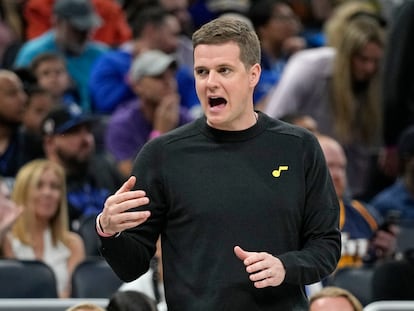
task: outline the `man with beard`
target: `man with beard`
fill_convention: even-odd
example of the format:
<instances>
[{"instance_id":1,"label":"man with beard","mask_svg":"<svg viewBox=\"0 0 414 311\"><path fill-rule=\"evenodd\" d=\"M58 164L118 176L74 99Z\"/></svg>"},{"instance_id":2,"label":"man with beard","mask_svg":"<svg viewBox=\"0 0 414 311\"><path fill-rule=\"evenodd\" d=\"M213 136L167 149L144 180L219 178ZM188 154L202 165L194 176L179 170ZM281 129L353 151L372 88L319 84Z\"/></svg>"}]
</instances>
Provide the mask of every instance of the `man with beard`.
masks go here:
<instances>
[{"instance_id":1,"label":"man with beard","mask_svg":"<svg viewBox=\"0 0 414 311\"><path fill-rule=\"evenodd\" d=\"M89 0L60 0L55 2L53 10L53 29L42 35L23 44L17 55L14 66L19 67L29 66L34 57L45 52L55 52L62 54L67 64L69 74L76 84L79 90L81 99L80 106L86 111L90 110L90 96L87 85L89 79L91 67L95 60L107 50L106 46L100 43L92 41L90 37L93 32L101 23L100 17L96 14L92 5Z\"/></svg>"},{"instance_id":2,"label":"man with beard","mask_svg":"<svg viewBox=\"0 0 414 311\"><path fill-rule=\"evenodd\" d=\"M66 174L70 225L72 229L77 229L82 218L98 214L101 210L106 197L118 188L122 183L122 178L119 172L105 153L99 152L95 152L95 139L92 128L97 119L94 116L83 113L77 104L70 105L58 105L50 111L43 121L42 126L44 137L43 144L45 152L47 158L60 164L65 168Z\"/></svg>"},{"instance_id":3,"label":"man with beard","mask_svg":"<svg viewBox=\"0 0 414 311\"><path fill-rule=\"evenodd\" d=\"M27 96L23 88L22 80L13 72L6 70L0 70L0 175L7 179L14 177L20 167L31 159L42 156L42 152L33 147L33 143L30 141L29 137L19 130L23 117Z\"/></svg>"}]
</instances>

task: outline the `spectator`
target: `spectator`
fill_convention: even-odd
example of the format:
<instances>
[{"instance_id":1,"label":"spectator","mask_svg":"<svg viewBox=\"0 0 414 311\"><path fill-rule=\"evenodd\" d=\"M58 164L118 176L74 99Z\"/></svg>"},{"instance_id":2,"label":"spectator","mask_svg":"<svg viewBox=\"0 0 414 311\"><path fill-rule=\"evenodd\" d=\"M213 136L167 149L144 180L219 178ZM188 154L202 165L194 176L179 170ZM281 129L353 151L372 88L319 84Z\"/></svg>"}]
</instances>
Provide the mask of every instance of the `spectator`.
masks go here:
<instances>
[{"instance_id":1,"label":"spectator","mask_svg":"<svg viewBox=\"0 0 414 311\"><path fill-rule=\"evenodd\" d=\"M7 70L0 70L0 175L4 177L13 179L20 167L27 162L42 155L31 149L33 142L30 137L20 130L24 114L27 96L23 89L23 83L16 74Z\"/></svg>"},{"instance_id":2,"label":"spectator","mask_svg":"<svg viewBox=\"0 0 414 311\"><path fill-rule=\"evenodd\" d=\"M276 85L280 78L288 58L297 51L305 48L306 44L304 39L299 36L301 25L298 17L293 11L286 1L280 0L262 0L253 2L250 8L248 15L260 40L262 52L261 59L262 74L258 85L255 90L254 100L256 104L260 103L266 96L272 87Z\"/></svg>"},{"instance_id":3,"label":"spectator","mask_svg":"<svg viewBox=\"0 0 414 311\"><path fill-rule=\"evenodd\" d=\"M3 250L4 240L7 234L14 223L21 213L22 211L22 207L16 205L10 198L10 190L4 179L0 178L0 259L3 258Z\"/></svg>"},{"instance_id":4,"label":"spectator","mask_svg":"<svg viewBox=\"0 0 414 311\"><path fill-rule=\"evenodd\" d=\"M372 16L363 14L353 17L348 21L343 35L341 45L337 47L323 47L297 52L289 61L284 71L282 79L270 94L265 110L271 117L278 118L287 114L300 112L312 116L318 123L319 131L323 134L331 136L338 140L344 148L349 161L347 174L351 193L353 197L364 198L368 190L368 182L371 173L372 159L379 151L380 141L381 116L382 112L379 97L380 67L384 45L384 32L378 20Z\"/></svg>"},{"instance_id":5,"label":"spectator","mask_svg":"<svg viewBox=\"0 0 414 311\"><path fill-rule=\"evenodd\" d=\"M127 22L125 14L117 0L90 0L94 8L102 20L102 24L93 32L92 37L93 40L106 44L112 47L116 47L131 39L132 35L132 32ZM56 0L27 0L24 9L24 17L27 24L26 31L26 37L29 39L33 39L41 35L51 28L53 6Z\"/></svg>"},{"instance_id":6,"label":"spectator","mask_svg":"<svg viewBox=\"0 0 414 311\"><path fill-rule=\"evenodd\" d=\"M112 160L105 154L95 153L95 139L92 132L92 126L96 121L96 117L82 112L76 104L70 105L58 105L51 110L42 122L42 130L44 135L43 144L45 152L47 158L58 163L64 167L66 174L66 182L68 190L69 220L72 229L77 229L81 218L86 216L98 214L101 210L106 197L122 184L123 179Z\"/></svg>"},{"instance_id":7,"label":"spectator","mask_svg":"<svg viewBox=\"0 0 414 311\"><path fill-rule=\"evenodd\" d=\"M47 114L52 108L56 104L50 92L40 87L36 86L32 86L28 91L28 99L26 104L24 113L23 117L22 126L23 130L38 137L41 137L41 125L42 121Z\"/></svg>"},{"instance_id":8,"label":"spectator","mask_svg":"<svg viewBox=\"0 0 414 311\"><path fill-rule=\"evenodd\" d=\"M133 28L134 32L134 39L130 44L116 50L108 52L98 59L92 70L89 86L90 91L93 97L95 111L107 115L113 112L120 104L136 97L127 80L127 74L133 59L145 50L157 49L169 54L176 52L179 44L180 26L176 17L158 6L149 6L142 10L137 18ZM194 106L197 111L198 102L194 88L193 89L194 79L193 74L190 68L179 66L177 73L178 89L181 96L181 105L190 109Z\"/></svg>"},{"instance_id":9,"label":"spectator","mask_svg":"<svg viewBox=\"0 0 414 311\"><path fill-rule=\"evenodd\" d=\"M138 55L132 64L129 73L129 79L131 86L137 97L136 99L126 104L121 105L111 117L108 124L106 134L106 148L113 156L117 162L119 170L127 177L131 174L133 161L144 144L150 139L165 133L191 120L189 113L186 109L180 106L180 99L177 89L177 83L175 77L175 73L177 64L175 59L167 54L157 50L149 50Z\"/></svg>"},{"instance_id":10,"label":"spectator","mask_svg":"<svg viewBox=\"0 0 414 311\"><path fill-rule=\"evenodd\" d=\"M67 309L66 311L104 311L106 310L102 308L95 304L91 303L79 303Z\"/></svg>"},{"instance_id":11,"label":"spectator","mask_svg":"<svg viewBox=\"0 0 414 311\"><path fill-rule=\"evenodd\" d=\"M119 291L114 293L110 299L107 307L106 308L107 311L158 311L155 301L144 294L136 291Z\"/></svg>"},{"instance_id":12,"label":"spectator","mask_svg":"<svg viewBox=\"0 0 414 311\"><path fill-rule=\"evenodd\" d=\"M101 24L101 20L94 10L89 1L83 0L57 0L54 5L53 12L53 29L42 35L23 44L18 53L15 63L15 67L28 67L34 58L38 55L45 52L56 52L61 54L65 58L69 74L76 84L79 89L81 101L79 103L83 110L88 111L91 109L90 104L90 95L87 86L89 80L91 68L96 59L106 51L107 47L99 43L90 40L89 37L95 28Z\"/></svg>"},{"instance_id":13,"label":"spectator","mask_svg":"<svg viewBox=\"0 0 414 311\"><path fill-rule=\"evenodd\" d=\"M311 296L310 301L309 311L362 311L363 307L359 300L351 293L348 290L337 287L326 287L321 290L317 293Z\"/></svg>"},{"instance_id":14,"label":"spectator","mask_svg":"<svg viewBox=\"0 0 414 311\"><path fill-rule=\"evenodd\" d=\"M63 103L68 104L77 103L80 101L80 97L79 91L70 76L67 70L66 62L63 56L55 52L44 52L36 56L32 61L30 65L30 69L36 79L39 86L49 91L52 95L56 103Z\"/></svg>"},{"instance_id":15,"label":"spectator","mask_svg":"<svg viewBox=\"0 0 414 311\"><path fill-rule=\"evenodd\" d=\"M85 257L83 240L77 234L69 231L67 209L65 177L63 168L53 162L43 159L37 159L26 164L19 170L12 193L12 199L18 205L23 207L23 213L16 221L12 228L11 233L5 241L4 250L6 258L15 258L23 260L41 260L50 266L56 275L58 297L65 298L70 297L71 289L71 275L75 268Z\"/></svg>"},{"instance_id":16,"label":"spectator","mask_svg":"<svg viewBox=\"0 0 414 311\"><path fill-rule=\"evenodd\" d=\"M160 6L164 8L167 12L175 16L179 22L181 30L179 37L179 41L176 54L177 59L179 64L189 68L193 68L193 51L191 39L191 36L194 30L193 22L189 10L189 0L158 0Z\"/></svg>"},{"instance_id":17,"label":"spectator","mask_svg":"<svg viewBox=\"0 0 414 311\"><path fill-rule=\"evenodd\" d=\"M414 124L402 132L397 147L400 166L398 179L390 186L380 192L371 200L371 204L381 213L383 217L386 217L394 212L396 212L401 220L405 220L414 221Z\"/></svg>"},{"instance_id":18,"label":"spectator","mask_svg":"<svg viewBox=\"0 0 414 311\"><path fill-rule=\"evenodd\" d=\"M347 184L346 171L347 161L343 149L339 143L328 136L318 135L318 139L324 154L335 188L340 204L340 227L342 239L342 255L337 267L341 268L349 266L354 267L360 266L364 263L371 264L379 260L391 259L396 249L396 238L398 234L398 228L394 225L385 227L381 227L383 220L376 210L370 206L360 201L350 198L346 193Z\"/></svg>"}]
</instances>

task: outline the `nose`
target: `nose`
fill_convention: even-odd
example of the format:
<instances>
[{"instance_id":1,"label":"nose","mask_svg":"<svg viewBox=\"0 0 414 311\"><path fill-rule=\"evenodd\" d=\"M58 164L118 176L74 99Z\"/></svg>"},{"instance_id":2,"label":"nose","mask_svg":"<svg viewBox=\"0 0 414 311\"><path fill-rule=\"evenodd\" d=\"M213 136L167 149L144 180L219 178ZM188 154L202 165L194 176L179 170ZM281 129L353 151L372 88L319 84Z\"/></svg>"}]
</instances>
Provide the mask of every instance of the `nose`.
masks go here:
<instances>
[{"instance_id":1,"label":"nose","mask_svg":"<svg viewBox=\"0 0 414 311\"><path fill-rule=\"evenodd\" d=\"M207 87L209 88L213 88L217 87L217 81L218 81L217 77L217 73L215 71L211 70L208 75L207 82Z\"/></svg>"}]
</instances>

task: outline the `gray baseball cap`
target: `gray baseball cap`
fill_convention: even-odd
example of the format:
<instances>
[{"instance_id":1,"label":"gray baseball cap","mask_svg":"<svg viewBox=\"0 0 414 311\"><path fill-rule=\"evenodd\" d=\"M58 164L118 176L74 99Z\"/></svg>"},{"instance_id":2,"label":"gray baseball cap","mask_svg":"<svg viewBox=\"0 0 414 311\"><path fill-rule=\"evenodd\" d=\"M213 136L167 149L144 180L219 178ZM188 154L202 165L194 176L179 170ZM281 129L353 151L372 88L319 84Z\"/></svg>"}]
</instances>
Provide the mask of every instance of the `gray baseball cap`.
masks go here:
<instances>
[{"instance_id":1,"label":"gray baseball cap","mask_svg":"<svg viewBox=\"0 0 414 311\"><path fill-rule=\"evenodd\" d=\"M88 30L99 27L102 23L100 16L96 14L95 10L90 0L56 0L54 5L53 12L55 15L68 21L70 25L79 30Z\"/></svg>"},{"instance_id":2,"label":"gray baseball cap","mask_svg":"<svg viewBox=\"0 0 414 311\"><path fill-rule=\"evenodd\" d=\"M129 71L129 79L132 81L136 81L146 76L156 76L160 75L165 72L169 68L177 68L177 62L174 56L170 55L158 50L150 50L142 53L135 57Z\"/></svg>"}]
</instances>

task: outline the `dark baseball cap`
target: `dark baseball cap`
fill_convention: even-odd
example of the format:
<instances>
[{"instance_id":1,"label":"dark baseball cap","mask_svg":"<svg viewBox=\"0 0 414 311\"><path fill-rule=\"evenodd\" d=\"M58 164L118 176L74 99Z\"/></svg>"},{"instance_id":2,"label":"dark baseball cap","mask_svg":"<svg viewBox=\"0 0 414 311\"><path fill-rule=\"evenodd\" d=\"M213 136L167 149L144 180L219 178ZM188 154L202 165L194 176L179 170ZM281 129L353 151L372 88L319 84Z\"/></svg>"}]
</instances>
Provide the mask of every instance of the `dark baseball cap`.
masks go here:
<instances>
[{"instance_id":1,"label":"dark baseball cap","mask_svg":"<svg viewBox=\"0 0 414 311\"><path fill-rule=\"evenodd\" d=\"M84 113L81 109L77 104L74 103L69 105L65 104L60 104L55 107L47 114L42 123L42 130L43 134L47 135L62 134L79 125L92 123L96 121L97 117L93 115Z\"/></svg>"},{"instance_id":2,"label":"dark baseball cap","mask_svg":"<svg viewBox=\"0 0 414 311\"><path fill-rule=\"evenodd\" d=\"M56 0L53 9L53 13L59 17L65 19L75 28L79 30L88 30L99 27L102 23L101 18L96 14L93 6L89 0Z\"/></svg>"}]
</instances>

